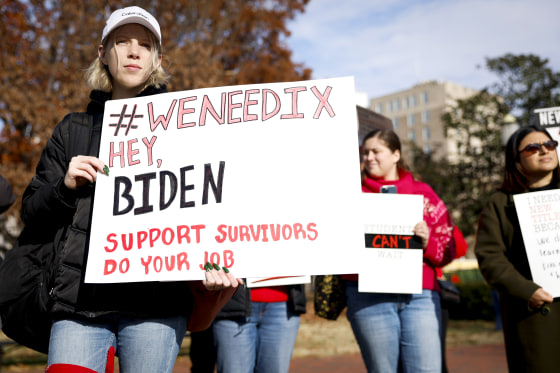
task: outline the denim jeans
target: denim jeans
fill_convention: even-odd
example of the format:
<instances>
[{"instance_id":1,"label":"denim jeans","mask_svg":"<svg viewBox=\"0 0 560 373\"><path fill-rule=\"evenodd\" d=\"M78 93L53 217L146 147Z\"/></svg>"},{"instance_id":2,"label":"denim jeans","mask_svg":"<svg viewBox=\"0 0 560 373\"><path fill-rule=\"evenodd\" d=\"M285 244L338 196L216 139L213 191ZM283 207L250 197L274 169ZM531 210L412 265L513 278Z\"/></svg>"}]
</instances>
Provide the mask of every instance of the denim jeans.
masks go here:
<instances>
[{"instance_id":1,"label":"denim jeans","mask_svg":"<svg viewBox=\"0 0 560 373\"><path fill-rule=\"evenodd\" d=\"M358 293L357 282L348 282L346 286L347 304L347 315L360 348L368 372L378 372L382 373L393 372L426 372L441 373L440 306L439 294L435 291L424 289L421 294Z\"/></svg>"},{"instance_id":2,"label":"denim jeans","mask_svg":"<svg viewBox=\"0 0 560 373\"><path fill-rule=\"evenodd\" d=\"M257 302L252 302L252 315L246 318L224 319L216 319L213 325L214 339L217 355L217 373L288 373L291 358L300 323L300 316L288 310L287 302L275 302L271 303Z\"/></svg>"},{"instance_id":3,"label":"denim jeans","mask_svg":"<svg viewBox=\"0 0 560 373\"><path fill-rule=\"evenodd\" d=\"M54 322L51 331L48 359L48 365L59 363L73 364L89 368L98 372L105 372L108 349L113 346L119 358L119 368L121 373L137 373L172 372L179 349L186 331L186 317L175 317L156 319L122 318L115 318L106 322L93 322L78 320L59 320Z\"/></svg>"}]
</instances>

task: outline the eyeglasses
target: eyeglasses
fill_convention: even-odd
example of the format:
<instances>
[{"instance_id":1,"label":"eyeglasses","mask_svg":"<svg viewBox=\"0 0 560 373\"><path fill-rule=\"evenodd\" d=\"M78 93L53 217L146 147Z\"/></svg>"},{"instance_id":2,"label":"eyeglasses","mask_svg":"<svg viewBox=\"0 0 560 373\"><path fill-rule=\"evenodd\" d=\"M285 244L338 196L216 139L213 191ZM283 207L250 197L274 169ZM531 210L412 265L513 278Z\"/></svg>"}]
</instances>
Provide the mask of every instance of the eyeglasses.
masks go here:
<instances>
[{"instance_id":1,"label":"eyeglasses","mask_svg":"<svg viewBox=\"0 0 560 373\"><path fill-rule=\"evenodd\" d=\"M520 149L519 153L527 153L528 155L532 155L542 150L543 150L543 145L548 151L552 151L556 149L558 145L558 141L554 140L549 140L541 144L535 143L531 143L529 144L521 150Z\"/></svg>"}]
</instances>

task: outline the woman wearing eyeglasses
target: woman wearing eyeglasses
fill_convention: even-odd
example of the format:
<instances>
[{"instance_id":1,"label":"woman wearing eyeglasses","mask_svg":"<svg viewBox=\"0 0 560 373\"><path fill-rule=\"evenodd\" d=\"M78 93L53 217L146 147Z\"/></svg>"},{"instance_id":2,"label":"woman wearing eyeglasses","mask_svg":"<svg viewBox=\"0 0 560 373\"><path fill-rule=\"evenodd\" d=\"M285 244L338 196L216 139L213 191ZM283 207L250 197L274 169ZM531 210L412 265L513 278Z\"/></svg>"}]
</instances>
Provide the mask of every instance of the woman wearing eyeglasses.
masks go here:
<instances>
[{"instance_id":1,"label":"woman wearing eyeglasses","mask_svg":"<svg viewBox=\"0 0 560 373\"><path fill-rule=\"evenodd\" d=\"M478 259L480 270L490 285L499 291L508 366L510 372L550 372L560 370L560 304L556 302L547 290L533 282L526 252L537 248L529 244L525 246L515 208L513 195L522 193L558 189L560 185L560 168L556 149L558 144L545 129L539 126L523 126L510 137L506 146L505 174L501 188L491 197L484 208L480 217L475 251Z\"/></svg>"}]
</instances>

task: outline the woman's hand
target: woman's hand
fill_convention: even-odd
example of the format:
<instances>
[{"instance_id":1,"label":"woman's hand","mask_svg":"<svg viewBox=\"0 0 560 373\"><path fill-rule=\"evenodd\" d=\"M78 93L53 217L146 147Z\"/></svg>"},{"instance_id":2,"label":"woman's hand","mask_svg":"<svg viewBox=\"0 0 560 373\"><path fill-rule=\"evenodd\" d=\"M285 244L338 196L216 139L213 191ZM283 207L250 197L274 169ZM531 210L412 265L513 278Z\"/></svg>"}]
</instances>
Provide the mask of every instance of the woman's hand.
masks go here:
<instances>
[{"instance_id":1,"label":"woman's hand","mask_svg":"<svg viewBox=\"0 0 560 373\"><path fill-rule=\"evenodd\" d=\"M207 290L220 290L228 288L236 288L240 285L243 285L243 280L234 277L229 271L226 267L220 268L217 264L212 264L208 262L205 266L206 271L205 275L206 279L201 282Z\"/></svg>"},{"instance_id":2,"label":"woman's hand","mask_svg":"<svg viewBox=\"0 0 560 373\"><path fill-rule=\"evenodd\" d=\"M552 303L554 300L552 296L542 288L539 288L534 292L529 300L529 306L534 309L538 309L542 308L545 304L546 303Z\"/></svg>"},{"instance_id":3,"label":"woman's hand","mask_svg":"<svg viewBox=\"0 0 560 373\"><path fill-rule=\"evenodd\" d=\"M79 155L72 158L65 176L64 181L65 186L70 189L76 189L88 183L94 183L96 180L98 171L108 174L108 169L102 161L95 157Z\"/></svg>"},{"instance_id":4,"label":"woman's hand","mask_svg":"<svg viewBox=\"0 0 560 373\"><path fill-rule=\"evenodd\" d=\"M417 223L413 229L413 233L417 236L421 238L422 242L422 247L424 251L427 247L429 240L430 235L430 231L426 222L424 221L420 221L422 222Z\"/></svg>"}]
</instances>

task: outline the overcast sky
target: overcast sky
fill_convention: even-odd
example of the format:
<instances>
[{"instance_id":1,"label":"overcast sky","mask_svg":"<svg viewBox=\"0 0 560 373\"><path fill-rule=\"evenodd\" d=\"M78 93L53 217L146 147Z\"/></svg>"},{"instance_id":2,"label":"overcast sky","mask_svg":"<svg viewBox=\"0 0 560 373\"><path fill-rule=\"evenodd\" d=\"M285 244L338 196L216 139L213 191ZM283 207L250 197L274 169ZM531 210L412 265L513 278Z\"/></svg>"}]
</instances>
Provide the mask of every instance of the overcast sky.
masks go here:
<instances>
[{"instance_id":1,"label":"overcast sky","mask_svg":"<svg viewBox=\"0 0 560 373\"><path fill-rule=\"evenodd\" d=\"M287 25L292 34L286 41L293 52L293 61L304 64L313 70L313 79L349 76L354 76L357 91L365 93L371 98L400 91L426 80L442 80L455 82L477 90L491 84L497 78L484 69L486 57L498 57L507 53L520 54L534 54L549 59L549 65L555 71L560 71L560 0L555 0L328 0L310 0L304 13L299 15Z\"/></svg>"}]
</instances>

